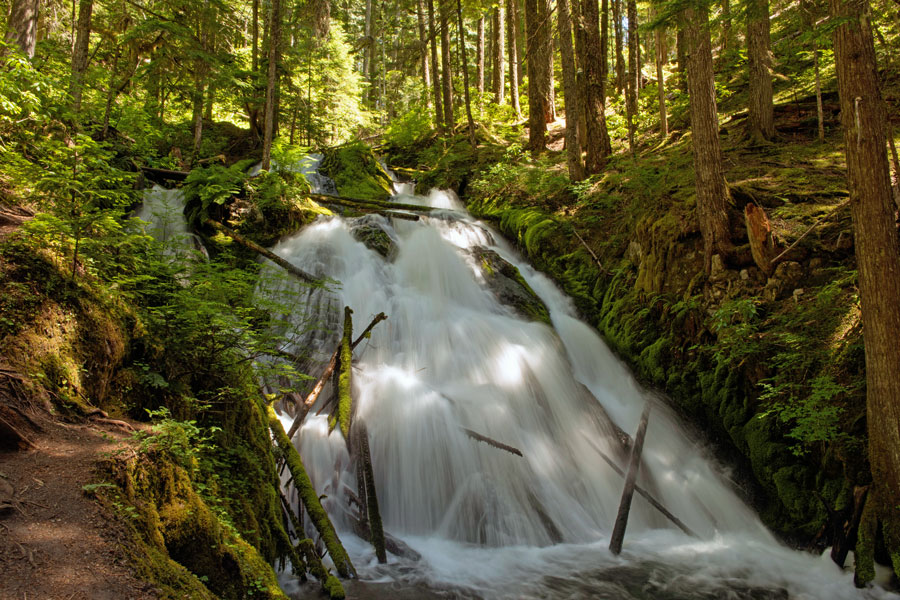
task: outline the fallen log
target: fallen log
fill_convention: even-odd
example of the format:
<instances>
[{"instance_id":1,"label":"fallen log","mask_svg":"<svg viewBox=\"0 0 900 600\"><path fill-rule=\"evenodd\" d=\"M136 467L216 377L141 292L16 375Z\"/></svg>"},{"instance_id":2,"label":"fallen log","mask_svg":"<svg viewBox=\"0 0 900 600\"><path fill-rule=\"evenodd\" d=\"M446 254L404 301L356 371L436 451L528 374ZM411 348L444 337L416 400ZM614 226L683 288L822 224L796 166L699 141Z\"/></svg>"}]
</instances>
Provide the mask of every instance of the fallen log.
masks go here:
<instances>
[{"instance_id":1,"label":"fallen log","mask_svg":"<svg viewBox=\"0 0 900 600\"><path fill-rule=\"evenodd\" d=\"M522 452L518 449L488 437L466 428L460 428L465 432L467 436L474 440L483 442L491 446L505 451L518 456L523 457Z\"/></svg>"},{"instance_id":2,"label":"fallen log","mask_svg":"<svg viewBox=\"0 0 900 600\"><path fill-rule=\"evenodd\" d=\"M308 538L304 538L298 543L298 547L304 558L311 574L319 580L323 589L332 600L340 600L345 598L345 592L341 583L335 576L331 574L323 564L320 557L316 551L314 542Z\"/></svg>"},{"instance_id":3,"label":"fallen log","mask_svg":"<svg viewBox=\"0 0 900 600\"><path fill-rule=\"evenodd\" d=\"M344 438L349 444L350 438L350 431L353 407L351 390L352 386L351 378L352 374L352 310L349 306L345 306L343 332L337 366L338 371L336 379L337 383L337 408L336 415L332 418L329 429L333 430L335 426L339 425Z\"/></svg>"},{"instance_id":4,"label":"fallen log","mask_svg":"<svg viewBox=\"0 0 900 600\"><path fill-rule=\"evenodd\" d=\"M324 197L315 201L320 204L329 204L333 206L340 206L367 213L373 213L380 214L389 218L397 218L416 221L420 219L420 215L401 212L397 212L398 208L388 208L380 204L358 201L360 202L352 201L331 196L325 196L330 199L325 201ZM405 208L401 210L416 210L416 212L428 212L415 209L409 209ZM429 207L418 207L428 209Z\"/></svg>"},{"instance_id":5,"label":"fallen log","mask_svg":"<svg viewBox=\"0 0 900 600\"><path fill-rule=\"evenodd\" d=\"M369 207L380 210L405 210L423 213L428 213L442 209L426 206L411 204L350 198L347 197L313 193L302 194L319 203L329 203L345 205L352 207Z\"/></svg>"},{"instance_id":6,"label":"fallen log","mask_svg":"<svg viewBox=\"0 0 900 600\"><path fill-rule=\"evenodd\" d=\"M620 554L636 482L641 462L641 455L646 433L651 405L647 403L642 413L637 432L635 436L630 460L622 496L609 547L610 551L615 555Z\"/></svg>"},{"instance_id":7,"label":"fallen log","mask_svg":"<svg viewBox=\"0 0 900 600\"><path fill-rule=\"evenodd\" d=\"M171 181L183 181L189 176L189 171L183 171L141 166L140 168L147 178L154 182Z\"/></svg>"},{"instance_id":8,"label":"fallen log","mask_svg":"<svg viewBox=\"0 0 900 600\"><path fill-rule=\"evenodd\" d=\"M553 544L557 544L562 543L563 537L557 526L548 514L543 506L531 490L529 488L528 493L529 503L538 516Z\"/></svg>"},{"instance_id":9,"label":"fallen log","mask_svg":"<svg viewBox=\"0 0 900 600\"><path fill-rule=\"evenodd\" d=\"M270 260L296 277L306 282L316 284L322 284L321 280L315 277L299 268L265 248L248 239L245 238L219 222L211 219L207 219L206 224L227 235L239 244L257 253Z\"/></svg>"},{"instance_id":10,"label":"fallen log","mask_svg":"<svg viewBox=\"0 0 900 600\"><path fill-rule=\"evenodd\" d=\"M363 475L362 485L358 485L360 492L363 496L359 498L365 505L365 516L370 532L370 541L374 548L379 563L386 563L385 542L385 536L377 498L374 475L369 447L367 429L363 421L356 421L354 428L354 448L358 467L357 476Z\"/></svg>"},{"instance_id":11,"label":"fallen log","mask_svg":"<svg viewBox=\"0 0 900 600\"><path fill-rule=\"evenodd\" d=\"M310 409L316 401L324 388L325 384L334 371L337 362L338 350L334 351L325 370L311 392L307 396L302 405L298 407L299 411L287 433L288 437L292 439ZM350 349L355 349L358 344L369 336L372 329L380 322L388 318L384 313L379 313L352 344Z\"/></svg>"},{"instance_id":12,"label":"fallen log","mask_svg":"<svg viewBox=\"0 0 900 600\"><path fill-rule=\"evenodd\" d=\"M324 509L304 467L300 456L287 436L275 411L271 405L267 405L266 409L269 422L269 427L275 439L276 445L290 472L303 504L312 522L322 539L339 575L343 577L355 576L356 572L341 542L327 513Z\"/></svg>"},{"instance_id":13,"label":"fallen log","mask_svg":"<svg viewBox=\"0 0 900 600\"><path fill-rule=\"evenodd\" d=\"M672 513L645 489L639 485L635 483L635 491L644 498L655 508L668 519L677 527L686 534L693 537L700 537ZM626 474L623 470L590 439L586 438L588 442L607 464L620 476L625 478Z\"/></svg>"},{"instance_id":14,"label":"fallen log","mask_svg":"<svg viewBox=\"0 0 900 600\"><path fill-rule=\"evenodd\" d=\"M384 533L385 543L385 549L396 556L413 561L417 561L421 560L421 555L401 540L386 532ZM371 533L366 522L360 519L354 519L352 522L354 533L362 539L371 543Z\"/></svg>"}]
</instances>

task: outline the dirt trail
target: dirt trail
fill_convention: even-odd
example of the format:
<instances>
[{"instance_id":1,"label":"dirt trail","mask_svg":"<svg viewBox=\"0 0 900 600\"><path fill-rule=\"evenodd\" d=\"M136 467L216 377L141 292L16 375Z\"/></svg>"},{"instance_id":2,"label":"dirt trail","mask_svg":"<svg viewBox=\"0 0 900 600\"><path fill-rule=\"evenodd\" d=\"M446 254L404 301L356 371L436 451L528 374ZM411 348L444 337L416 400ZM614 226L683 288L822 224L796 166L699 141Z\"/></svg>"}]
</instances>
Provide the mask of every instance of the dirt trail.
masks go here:
<instances>
[{"instance_id":1,"label":"dirt trail","mask_svg":"<svg viewBox=\"0 0 900 600\"><path fill-rule=\"evenodd\" d=\"M121 525L106 515L97 502L85 496L82 486L98 481L93 467L103 453L122 448L121 442L128 436L112 426L108 429L90 422L76 425L45 421L45 432L32 438L36 446L34 450L0 454L0 506L4 505L5 496L11 492L13 507L0 512L0 598L7 600L45 599L50 600L139 600L156 598L152 586L136 579L127 566L122 546L124 535Z\"/></svg>"}]
</instances>

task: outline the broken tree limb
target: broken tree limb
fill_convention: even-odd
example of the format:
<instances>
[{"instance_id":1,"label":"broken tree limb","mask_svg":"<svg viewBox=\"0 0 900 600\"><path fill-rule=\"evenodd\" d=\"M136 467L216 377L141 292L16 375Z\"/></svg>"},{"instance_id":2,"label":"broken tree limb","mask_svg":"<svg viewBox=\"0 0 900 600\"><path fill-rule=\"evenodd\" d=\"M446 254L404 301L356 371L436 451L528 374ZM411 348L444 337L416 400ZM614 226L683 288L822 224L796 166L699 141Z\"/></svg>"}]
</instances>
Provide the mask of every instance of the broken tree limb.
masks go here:
<instances>
[{"instance_id":1,"label":"broken tree limb","mask_svg":"<svg viewBox=\"0 0 900 600\"><path fill-rule=\"evenodd\" d=\"M641 462L641 455L647 428L651 406L648 401L643 411L635 437L622 496L609 547L610 551L615 555L620 554L636 482Z\"/></svg>"},{"instance_id":2,"label":"broken tree limb","mask_svg":"<svg viewBox=\"0 0 900 600\"><path fill-rule=\"evenodd\" d=\"M270 430L272 431L278 449L288 467L303 504L313 524L323 540L338 573L343 577L355 576L356 572L341 542L327 513L324 509L304 467L300 456L287 436L275 411L271 405L266 406Z\"/></svg>"},{"instance_id":3,"label":"broken tree limb","mask_svg":"<svg viewBox=\"0 0 900 600\"><path fill-rule=\"evenodd\" d=\"M336 367L338 371L337 378L337 409L335 417L330 425L330 429L334 429L335 423L339 424L343 435L348 444L350 440L350 430L352 415L352 396L351 392L352 386L352 310L349 306L345 306L344 315L343 336L341 341L339 361Z\"/></svg>"},{"instance_id":4,"label":"broken tree limb","mask_svg":"<svg viewBox=\"0 0 900 600\"><path fill-rule=\"evenodd\" d=\"M467 436L474 440L483 442L494 447L518 456L523 457L522 452L518 449L488 437L466 428L460 428L465 432Z\"/></svg>"},{"instance_id":5,"label":"broken tree limb","mask_svg":"<svg viewBox=\"0 0 900 600\"><path fill-rule=\"evenodd\" d=\"M573 227L573 232L577 238L589 253L597 266L601 271L603 273L607 275L612 275L608 270L604 268L595 252L593 251L579 233Z\"/></svg>"},{"instance_id":6,"label":"broken tree limb","mask_svg":"<svg viewBox=\"0 0 900 600\"><path fill-rule=\"evenodd\" d=\"M189 171L182 171L142 166L140 168L147 178L157 183L168 181L184 181L189 174Z\"/></svg>"},{"instance_id":7,"label":"broken tree limb","mask_svg":"<svg viewBox=\"0 0 900 600\"><path fill-rule=\"evenodd\" d=\"M292 439L310 409L318 398L328 379L332 374L336 365L337 360L338 350L334 351L325 370L311 392L307 396L287 433L288 437ZM358 344L369 336L372 329L380 322L388 318L384 313L379 313L353 343L350 349L355 349Z\"/></svg>"},{"instance_id":8,"label":"broken tree limb","mask_svg":"<svg viewBox=\"0 0 900 600\"><path fill-rule=\"evenodd\" d=\"M657 500L646 490L639 485L635 483L635 491L644 498L655 508L668 519L677 527L686 534L692 537L700 537ZM625 478L626 474L622 469L589 438L586 438L589 444L618 475Z\"/></svg>"},{"instance_id":9,"label":"broken tree limb","mask_svg":"<svg viewBox=\"0 0 900 600\"><path fill-rule=\"evenodd\" d=\"M322 283L320 280L299 268L267 249L244 237L217 221L210 219L206 219L206 224L227 235L239 244L264 257L270 260L294 276L306 282L316 284Z\"/></svg>"},{"instance_id":10,"label":"broken tree limb","mask_svg":"<svg viewBox=\"0 0 900 600\"><path fill-rule=\"evenodd\" d=\"M354 429L356 459L362 468L357 470L357 474L363 476L363 483L360 487L360 492L365 494L361 499L365 504L365 514L370 533L370 540L374 548L379 563L386 563L385 538L377 497L366 426L362 421L357 420Z\"/></svg>"}]
</instances>

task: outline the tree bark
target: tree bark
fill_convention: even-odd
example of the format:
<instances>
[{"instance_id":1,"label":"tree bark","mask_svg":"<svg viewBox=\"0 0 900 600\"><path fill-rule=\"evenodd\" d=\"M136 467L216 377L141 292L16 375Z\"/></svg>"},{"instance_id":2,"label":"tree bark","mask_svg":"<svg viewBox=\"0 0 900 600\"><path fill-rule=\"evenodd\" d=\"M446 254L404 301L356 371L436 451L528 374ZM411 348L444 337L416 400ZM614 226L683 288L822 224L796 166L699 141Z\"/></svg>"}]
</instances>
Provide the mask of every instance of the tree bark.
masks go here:
<instances>
[{"instance_id":1,"label":"tree bark","mask_svg":"<svg viewBox=\"0 0 900 600\"><path fill-rule=\"evenodd\" d=\"M769 4L768 0L747 0L747 36L748 56L749 102L748 135L754 142L765 142L770 140L775 136L772 79L771 70Z\"/></svg>"},{"instance_id":2,"label":"tree bark","mask_svg":"<svg viewBox=\"0 0 900 600\"><path fill-rule=\"evenodd\" d=\"M465 50L465 33L461 5L461 0L457 0L456 5L456 9L458 26L459 46L462 62L464 97L467 119L467 123L470 142L473 147L476 146L475 125L471 108L468 73L468 56ZM502 54L500 62L502 66Z\"/></svg>"},{"instance_id":3,"label":"tree bark","mask_svg":"<svg viewBox=\"0 0 900 600\"><path fill-rule=\"evenodd\" d=\"M525 0L526 42L526 62L528 78L529 116L529 149L536 154L544 151L546 143L545 97L541 85L541 77L539 73L542 67L546 65L546 61L542 60L541 38L539 34L541 18L538 9L538 2L544 0Z\"/></svg>"},{"instance_id":4,"label":"tree bark","mask_svg":"<svg viewBox=\"0 0 900 600\"><path fill-rule=\"evenodd\" d=\"M584 48L581 62L584 72L586 104L585 108L586 168L588 174L600 173L605 166L607 158L611 153L611 145L605 119L605 102L606 88L604 74L602 40L597 2L593 0L581 0L580 4L582 25L584 29Z\"/></svg>"},{"instance_id":5,"label":"tree bark","mask_svg":"<svg viewBox=\"0 0 900 600\"><path fill-rule=\"evenodd\" d=\"M616 88L618 95L624 92L626 83L624 53L623 46L622 8L622 0L613 0L613 13L615 46L615 60Z\"/></svg>"},{"instance_id":6,"label":"tree bark","mask_svg":"<svg viewBox=\"0 0 900 600\"><path fill-rule=\"evenodd\" d=\"M518 58L518 0L506 0L507 27L506 25L509 65L510 97L510 105L514 112L517 119L521 117L521 109L519 99L519 74L520 68L517 62Z\"/></svg>"},{"instance_id":7,"label":"tree bark","mask_svg":"<svg viewBox=\"0 0 900 600\"><path fill-rule=\"evenodd\" d=\"M433 0L427 0L429 36L431 48L430 56L432 79L432 86L434 102L435 119L434 124L436 129L442 129L443 119L443 107L441 93L441 77L438 68L437 34L436 30L434 12L434 4Z\"/></svg>"},{"instance_id":8,"label":"tree bark","mask_svg":"<svg viewBox=\"0 0 900 600\"><path fill-rule=\"evenodd\" d=\"M563 77L566 125L565 126L565 137L568 173L571 181L580 181L585 176L577 132L579 116L578 95L576 80L576 72L570 15L568 0L557 0L557 19Z\"/></svg>"},{"instance_id":9,"label":"tree bark","mask_svg":"<svg viewBox=\"0 0 900 600\"><path fill-rule=\"evenodd\" d=\"M680 21L683 21L683 15L678 19L679 23L676 33L676 82L679 89L683 92L688 93L687 72L687 62L688 62L686 37L683 25Z\"/></svg>"},{"instance_id":10,"label":"tree bark","mask_svg":"<svg viewBox=\"0 0 900 600\"><path fill-rule=\"evenodd\" d=\"M373 19L373 0L366 0L365 9L364 31L365 47L363 58L363 72L366 79L369 84L369 89L366 95L370 104L375 86L374 77L374 60L373 56L374 46L374 40L372 31Z\"/></svg>"},{"instance_id":11,"label":"tree bark","mask_svg":"<svg viewBox=\"0 0 900 600\"><path fill-rule=\"evenodd\" d=\"M626 114L627 118L629 147L631 153L635 154L635 141L637 110L637 98L641 78L638 51L639 46L637 32L638 27L637 6L636 0L627 0L628 40L628 76L626 84Z\"/></svg>"},{"instance_id":12,"label":"tree bark","mask_svg":"<svg viewBox=\"0 0 900 600\"><path fill-rule=\"evenodd\" d=\"M666 44L666 29L661 26L656 28L655 33L655 52L658 90L658 98L660 125L660 134L663 139L668 138L668 130L666 100L665 80L664 67L666 60L667 51Z\"/></svg>"},{"instance_id":13,"label":"tree bark","mask_svg":"<svg viewBox=\"0 0 900 600\"><path fill-rule=\"evenodd\" d=\"M420 46L420 56L423 87L423 95L426 106L430 105L430 87L431 75L429 67L428 48L428 42L423 4L422 0L417 0L416 7Z\"/></svg>"},{"instance_id":14,"label":"tree bark","mask_svg":"<svg viewBox=\"0 0 900 600\"><path fill-rule=\"evenodd\" d=\"M644 408L632 446L629 464L625 480L625 484L609 546L610 551L615 555L620 554L637 478L641 464L641 455L647 429L650 410L649 402Z\"/></svg>"},{"instance_id":15,"label":"tree bark","mask_svg":"<svg viewBox=\"0 0 900 600\"><path fill-rule=\"evenodd\" d=\"M495 7L492 12L491 44L492 60L492 72L491 89L493 96L493 103L499 105L503 103L504 95L504 20L504 9L501 7Z\"/></svg>"},{"instance_id":16,"label":"tree bark","mask_svg":"<svg viewBox=\"0 0 900 600\"><path fill-rule=\"evenodd\" d=\"M820 53L818 40L814 38L812 43L814 60L815 88L817 108L817 116L818 138L820 142L824 142L825 136L821 80L820 65ZM809 0L801 0L801 9L803 17L803 23L806 28L814 31L816 27L817 16L814 4Z\"/></svg>"},{"instance_id":17,"label":"tree bark","mask_svg":"<svg viewBox=\"0 0 900 600\"><path fill-rule=\"evenodd\" d=\"M538 43L534 49L534 58L536 63L539 89L542 97L542 106L545 123L552 123L555 119L555 113L553 89L553 44L551 26L551 12L549 0L537 0L538 20L536 30L536 39Z\"/></svg>"},{"instance_id":18,"label":"tree bark","mask_svg":"<svg viewBox=\"0 0 900 600\"><path fill-rule=\"evenodd\" d=\"M269 170L271 166L271 154L276 124L276 112L275 108L278 79L279 48L281 40L281 0L271 0L269 18L269 37L267 83L265 111L262 169Z\"/></svg>"},{"instance_id":19,"label":"tree bark","mask_svg":"<svg viewBox=\"0 0 900 600\"><path fill-rule=\"evenodd\" d=\"M715 251L727 257L731 249L727 210L731 200L725 179L718 133L719 128L715 92L711 43L708 19L708 9L703 5L685 7L683 17L689 59L687 64L693 151L698 214L704 242L704 266L706 273L710 273L712 256Z\"/></svg>"},{"instance_id":20,"label":"tree bark","mask_svg":"<svg viewBox=\"0 0 900 600\"><path fill-rule=\"evenodd\" d=\"M865 341L867 412L872 489L875 515L881 523L888 552L893 555L900 550L900 455L900 363L897 341L900 337L900 251L894 219L885 138L886 112L880 91L871 25L871 13L867 0L830 0L831 19L840 24L833 32L834 50L850 188L850 198ZM869 576L857 569L857 583L862 585ZM857 565L866 562L866 556L857 556ZM874 552L874 544L861 550Z\"/></svg>"},{"instance_id":21,"label":"tree bark","mask_svg":"<svg viewBox=\"0 0 900 600\"><path fill-rule=\"evenodd\" d=\"M88 65L88 54L91 30L91 23L93 0L80 0L78 6L78 17L76 31L76 38L73 50L70 89L70 93L72 97L72 107L75 112L80 112L82 96L84 74Z\"/></svg>"},{"instance_id":22,"label":"tree bark","mask_svg":"<svg viewBox=\"0 0 900 600\"><path fill-rule=\"evenodd\" d=\"M450 48L450 30L449 26L450 0L439 0L441 35L442 79L444 118L445 127L448 132L452 131L454 124L454 114L452 80Z\"/></svg>"},{"instance_id":23,"label":"tree bark","mask_svg":"<svg viewBox=\"0 0 900 600\"><path fill-rule=\"evenodd\" d=\"M16 44L29 59L33 58L36 44L39 9L39 0L13 0L7 24L7 29L5 40L8 44Z\"/></svg>"},{"instance_id":24,"label":"tree bark","mask_svg":"<svg viewBox=\"0 0 900 600\"><path fill-rule=\"evenodd\" d=\"M478 93L479 107L482 107L482 97L484 92L485 76L485 35L484 26L485 20L483 14L479 19L477 25L476 58L476 88Z\"/></svg>"}]
</instances>

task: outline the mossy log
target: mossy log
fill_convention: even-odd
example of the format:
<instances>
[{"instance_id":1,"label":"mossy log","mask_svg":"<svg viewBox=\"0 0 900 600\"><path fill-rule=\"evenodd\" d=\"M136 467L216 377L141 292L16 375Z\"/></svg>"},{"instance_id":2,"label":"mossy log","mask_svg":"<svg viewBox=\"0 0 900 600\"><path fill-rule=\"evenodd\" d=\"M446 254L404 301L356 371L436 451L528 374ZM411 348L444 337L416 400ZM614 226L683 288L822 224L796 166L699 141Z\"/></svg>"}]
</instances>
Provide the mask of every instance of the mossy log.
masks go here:
<instances>
[{"instance_id":1,"label":"mossy log","mask_svg":"<svg viewBox=\"0 0 900 600\"><path fill-rule=\"evenodd\" d=\"M270 404L267 408L269 427L273 434L278 448L290 472L303 504L313 524L320 535L333 561L338 574L344 577L356 576L356 572L341 542L327 513L324 509L304 467L300 456L287 436L273 407Z\"/></svg>"},{"instance_id":2,"label":"mossy log","mask_svg":"<svg viewBox=\"0 0 900 600\"><path fill-rule=\"evenodd\" d=\"M304 558L309 568L311 574L317 578L321 583L323 589L332 600L340 600L345 598L345 592L340 581L325 568L315 548L315 545L312 540L308 538L304 538L299 542L298 547Z\"/></svg>"},{"instance_id":3,"label":"mossy log","mask_svg":"<svg viewBox=\"0 0 900 600\"><path fill-rule=\"evenodd\" d=\"M379 563L386 563L385 536L377 498L374 476L374 472L371 460L367 429L364 423L358 420L354 427L354 438L353 449L358 466L357 473L358 479L361 474L363 480L359 486L360 493L365 495L358 499L365 503L365 514L370 534L369 538L374 548Z\"/></svg>"},{"instance_id":4,"label":"mossy log","mask_svg":"<svg viewBox=\"0 0 900 600\"><path fill-rule=\"evenodd\" d=\"M349 444L352 413L353 409L351 392L352 384L352 309L347 305L344 310L344 326L337 366L338 371L337 380L337 411L331 422L330 426L332 430L338 424L345 439Z\"/></svg>"},{"instance_id":5,"label":"mossy log","mask_svg":"<svg viewBox=\"0 0 900 600\"><path fill-rule=\"evenodd\" d=\"M312 193L306 193L305 196L319 203L331 203L345 206L363 211L403 210L421 213L428 213L442 209L426 206L411 204L361 199Z\"/></svg>"},{"instance_id":6,"label":"mossy log","mask_svg":"<svg viewBox=\"0 0 900 600\"><path fill-rule=\"evenodd\" d=\"M629 514L637 477L640 467L642 450L648 424L651 405L648 402L643 411L635 438L624 488L609 547L610 551L616 556L620 553Z\"/></svg>"},{"instance_id":7,"label":"mossy log","mask_svg":"<svg viewBox=\"0 0 900 600\"><path fill-rule=\"evenodd\" d=\"M308 412L320 395L328 379L332 374L336 366L340 346L331 356L325 370L311 392L307 396L287 433L288 438L293 438L293 436L299 428ZM360 342L369 336L372 329L380 322L388 318L384 313L379 313L352 344L350 349L355 349Z\"/></svg>"},{"instance_id":8,"label":"mossy log","mask_svg":"<svg viewBox=\"0 0 900 600\"><path fill-rule=\"evenodd\" d=\"M263 247L250 240L245 238L219 222L211 219L207 219L206 224L227 235L239 244L260 255L270 260L285 270L292 275L308 283L320 284L321 280L297 267L286 260Z\"/></svg>"},{"instance_id":9,"label":"mossy log","mask_svg":"<svg viewBox=\"0 0 900 600\"><path fill-rule=\"evenodd\" d=\"M146 178L153 182L162 184L163 183L174 181L184 181L188 176L190 172L185 171L157 168L142 166L140 168Z\"/></svg>"}]
</instances>

